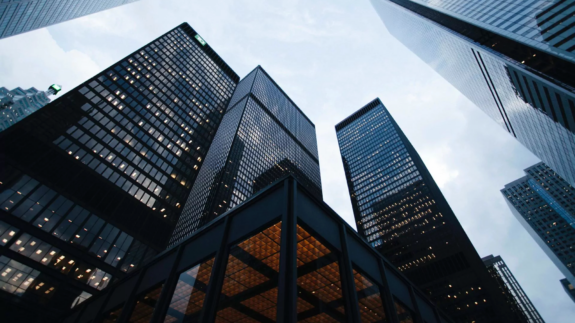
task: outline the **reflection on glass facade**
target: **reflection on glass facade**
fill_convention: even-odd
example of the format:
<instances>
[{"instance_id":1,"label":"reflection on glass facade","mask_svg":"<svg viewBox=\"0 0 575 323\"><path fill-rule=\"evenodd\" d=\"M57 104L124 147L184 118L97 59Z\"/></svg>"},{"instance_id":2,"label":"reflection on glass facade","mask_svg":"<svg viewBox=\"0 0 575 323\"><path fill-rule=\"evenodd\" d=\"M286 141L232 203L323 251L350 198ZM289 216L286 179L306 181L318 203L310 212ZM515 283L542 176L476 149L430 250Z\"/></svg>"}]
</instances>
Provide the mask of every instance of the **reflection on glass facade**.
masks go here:
<instances>
[{"instance_id":1,"label":"reflection on glass facade","mask_svg":"<svg viewBox=\"0 0 575 323\"><path fill-rule=\"evenodd\" d=\"M477 26L545 51L575 62L575 30L571 24L573 23L572 16L575 11L575 0L534 0L530 1L510 0L504 2L492 0L487 1L475 0L470 1L456 0L439 1L433 0L412 0L435 10L465 21Z\"/></svg>"},{"instance_id":2,"label":"reflection on glass facade","mask_svg":"<svg viewBox=\"0 0 575 323\"><path fill-rule=\"evenodd\" d=\"M561 279L560 282L563 287L565 291L571 299L575 302L575 286L566 279L564 278L565 279Z\"/></svg>"},{"instance_id":3,"label":"reflection on glass facade","mask_svg":"<svg viewBox=\"0 0 575 323\"><path fill-rule=\"evenodd\" d=\"M41 108L50 102L49 96L56 93L49 91L39 91L34 88L24 90L20 87L10 90L4 87L0 87L0 131L2 131Z\"/></svg>"},{"instance_id":4,"label":"reflection on glass facade","mask_svg":"<svg viewBox=\"0 0 575 323\"><path fill-rule=\"evenodd\" d=\"M575 189L553 170L543 163L539 163L535 165L525 169L526 176L507 184L501 191L514 215L567 279L570 283L575 284L575 235Z\"/></svg>"},{"instance_id":5,"label":"reflection on glass facade","mask_svg":"<svg viewBox=\"0 0 575 323\"><path fill-rule=\"evenodd\" d=\"M136 1L138 0L77 0L73 1L67 0L41 1L43 0L13 0L0 2L0 39L14 35L41 28L111 8Z\"/></svg>"},{"instance_id":6,"label":"reflection on glass facade","mask_svg":"<svg viewBox=\"0 0 575 323\"><path fill-rule=\"evenodd\" d=\"M486 269L447 202L417 153L380 100L376 99L337 125L336 130L358 232L402 272L427 293L438 305L458 322L486 322L498 318L507 318L509 323L517 321L507 307L499 305L504 301L489 277ZM405 319L408 323L411 317L406 314Z\"/></svg>"},{"instance_id":7,"label":"reflection on glass facade","mask_svg":"<svg viewBox=\"0 0 575 323\"><path fill-rule=\"evenodd\" d=\"M257 67L240 82L232 97L204 164L192 189L170 243L174 244L213 219L241 203L259 190L289 173L302 181L317 196L321 198L321 184L315 130L314 125L288 97L261 67Z\"/></svg>"},{"instance_id":8,"label":"reflection on glass facade","mask_svg":"<svg viewBox=\"0 0 575 323\"><path fill-rule=\"evenodd\" d=\"M492 1L372 0L373 5L391 34L429 65L531 151L569 182L575 186L575 77L575 54L561 49L563 45L573 46L574 29L567 20L572 19L573 1ZM534 16L539 16L544 20L550 18L544 24L545 28L555 26L539 36ZM541 39L555 34L554 40L568 40L561 46ZM500 10L499 6L505 6L506 10Z\"/></svg>"},{"instance_id":9,"label":"reflection on glass facade","mask_svg":"<svg viewBox=\"0 0 575 323\"><path fill-rule=\"evenodd\" d=\"M223 217L219 217L135 271L131 277L120 281L78 306L63 322L69 323L108 322L166 322L238 322L309 322L448 323L453 322L441 312L391 264L372 248L342 219L292 176L267 187L230 211Z\"/></svg>"},{"instance_id":10,"label":"reflection on glass facade","mask_svg":"<svg viewBox=\"0 0 575 323\"><path fill-rule=\"evenodd\" d=\"M73 307L145 263L165 249L191 188L200 169L239 78L208 44L199 42L196 31L184 23L131 54L0 134L0 153L3 157L0 163L0 242L4 247L0 253L39 272L50 272L57 283L53 296L43 309L51 316Z\"/></svg>"},{"instance_id":11,"label":"reflection on glass facade","mask_svg":"<svg viewBox=\"0 0 575 323\"><path fill-rule=\"evenodd\" d=\"M538 312L506 264L500 256L489 255L483 258L482 259L491 276L497 283L502 293L506 296L508 305L519 314L518 315L522 316L524 321L530 323L544 323L543 319Z\"/></svg>"}]
</instances>

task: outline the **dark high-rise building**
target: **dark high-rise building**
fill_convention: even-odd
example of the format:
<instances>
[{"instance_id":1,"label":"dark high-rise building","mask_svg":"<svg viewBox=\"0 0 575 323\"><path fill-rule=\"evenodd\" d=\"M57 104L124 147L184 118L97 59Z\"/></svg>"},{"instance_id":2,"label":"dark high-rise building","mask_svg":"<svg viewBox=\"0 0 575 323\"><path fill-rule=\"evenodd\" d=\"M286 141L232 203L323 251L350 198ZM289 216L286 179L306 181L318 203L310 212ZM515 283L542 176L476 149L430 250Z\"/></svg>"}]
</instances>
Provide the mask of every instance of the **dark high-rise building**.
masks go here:
<instances>
[{"instance_id":1,"label":"dark high-rise building","mask_svg":"<svg viewBox=\"0 0 575 323\"><path fill-rule=\"evenodd\" d=\"M452 0L442 1L420 0L372 0L373 5L391 34L417 55L526 147L575 187L575 30L573 24L574 1L522 0L499 1L489 0Z\"/></svg>"},{"instance_id":2,"label":"dark high-rise building","mask_svg":"<svg viewBox=\"0 0 575 323\"><path fill-rule=\"evenodd\" d=\"M457 322L521 322L507 306L506 302L443 195L419 156L379 99L375 99L337 125L336 130L358 232L374 247L419 287L424 290L431 299Z\"/></svg>"},{"instance_id":3,"label":"dark high-rise building","mask_svg":"<svg viewBox=\"0 0 575 323\"><path fill-rule=\"evenodd\" d=\"M517 219L563 274L570 283L575 285L575 189L571 186L553 170L543 163L539 163L524 170L527 175L506 185L501 191L512 212Z\"/></svg>"},{"instance_id":4,"label":"dark high-rise building","mask_svg":"<svg viewBox=\"0 0 575 323\"><path fill-rule=\"evenodd\" d=\"M107 290L104 294L92 298L73 311L63 322L68 323L113 322L167 322L174 323L215 322L288 322L439 323L452 322L391 264L366 243L349 225L314 194L290 176L260 191L235 208L199 229L182 241Z\"/></svg>"},{"instance_id":5,"label":"dark high-rise building","mask_svg":"<svg viewBox=\"0 0 575 323\"><path fill-rule=\"evenodd\" d=\"M203 166L199 173L175 230L171 242L172 246L208 222L244 201L263 187L288 174L293 175L321 200L322 195L315 126L271 78L262 68L259 66L240 81L233 95Z\"/></svg>"},{"instance_id":6,"label":"dark high-rise building","mask_svg":"<svg viewBox=\"0 0 575 323\"><path fill-rule=\"evenodd\" d=\"M125 4L133 2L138 0L67 0L57 1L35 0L9 0L0 2L0 39L56 24L62 22L101 11Z\"/></svg>"},{"instance_id":7,"label":"dark high-rise building","mask_svg":"<svg viewBox=\"0 0 575 323\"><path fill-rule=\"evenodd\" d=\"M560 282L562 285L565 291L571 299L575 302L575 289L574 285L564 278L565 279L561 279Z\"/></svg>"},{"instance_id":8,"label":"dark high-rise building","mask_svg":"<svg viewBox=\"0 0 575 323\"><path fill-rule=\"evenodd\" d=\"M24 90L20 87L10 90L4 87L0 87L0 110L2 113L0 116L0 131L4 130L43 107L50 102L50 95L56 95L62 88L58 85L54 84L49 87L47 91L39 91L35 88Z\"/></svg>"},{"instance_id":9,"label":"dark high-rise building","mask_svg":"<svg viewBox=\"0 0 575 323\"><path fill-rule=\"evenodd\" d=\"M508 306L515 311L517 315L521 317L524 322L533 323L544 323L543 319L510 270L500 256L489 255L483 258L482 259L491 276L497 283L501 292L506 296Z\"/></svg>"},{"instance_id":10,"label":"dark high-rise building","mask_svg":"<svg viewBox=\"0 0 575 323\"><path fill-rule=\"evenodd\" d=\"M24 322L36 315L46 318L70 307L105 288L111 280L121 278L165 248L239 78L191 27L184 23L126 57L15 125L0 133L0 271L0 305L3 314L30 306L35 311L21 312L15 321Z\"/></svg>"}]
</instances>

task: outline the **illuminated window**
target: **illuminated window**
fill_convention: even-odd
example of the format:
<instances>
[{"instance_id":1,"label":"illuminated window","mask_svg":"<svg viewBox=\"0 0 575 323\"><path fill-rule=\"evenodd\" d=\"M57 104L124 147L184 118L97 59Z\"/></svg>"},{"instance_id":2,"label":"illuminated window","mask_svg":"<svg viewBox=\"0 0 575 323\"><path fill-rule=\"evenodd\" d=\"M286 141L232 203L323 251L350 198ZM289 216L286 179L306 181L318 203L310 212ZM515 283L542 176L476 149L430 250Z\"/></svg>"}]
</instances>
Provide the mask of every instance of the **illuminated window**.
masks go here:
<instances>
[{"instance_id":1,"label":"illuminated window","mask_svg":"<svg viewBox=\"0 0 575 323\"><path fill-rule=\"evenodd\" d=\"M378 322L384 323L387 322L386 316L383 307L383 303L380 292L380 287L378 286L371 280L354 268L353 272L356 291L359 303L359 307L361 318L361 322L367 323Z\"/></svg>"},{"instance_id":2,"label":"illuminated window","mask_svg":"<svg viewBox=\"0 0 575 323\"><path fill-rule=\"evenodd\" d=\"M210 260L195 266L181 274L170 303L170 306L164 321L166 323L189 323L198 322L200 316L204 301L208 284L210 279L214 258L211 258Z\"/></svg>"},{"instance_id":3,"label":"illuminated window","mask_svg":"<svg viewBox=\"0 0 575 323\"><path fill-rule=\"evenodd\" d=\"M275 321L276 317L277 297L277 284L279 272L279 258L281 226L281 222L268 228L231 248L227 264L216 321L220 322L248 322Z\"/></svg>"},{"instance_id":4,"label":"illuminated window","mask_svg":"<svg viewBox=\"0 0 575 323\"><path fill-rule=\"evenodd\" d=\"M400 323L414 323L413 314L408 308L397 301L395 301L395 305L397 313Z\"/></svg>"},{"instance_id":5,"label":"illuminated window","mask_svg":"<svg viewBox=\"0 0 575 323\"><path fill-rule=\"evenodd\" d=\"M137 300L135 307L128 321L130 323L146 323L150 322L152 316L161 292L163 285L163 283L149 291L140 295Z\"/></svg>"},{"instance_id":6,"label":"illuminated window","mask_svg":"<svg viewBox=\"0 0 575 323\"><path fill-rule=\"evenodd\" d=\"M341 286L341 282L338 258L335 253L320 242L298 225L297 228L297 277L298 295L297 304L298 322L346 322L345 306Z\"/></svg>"}]
</instances>

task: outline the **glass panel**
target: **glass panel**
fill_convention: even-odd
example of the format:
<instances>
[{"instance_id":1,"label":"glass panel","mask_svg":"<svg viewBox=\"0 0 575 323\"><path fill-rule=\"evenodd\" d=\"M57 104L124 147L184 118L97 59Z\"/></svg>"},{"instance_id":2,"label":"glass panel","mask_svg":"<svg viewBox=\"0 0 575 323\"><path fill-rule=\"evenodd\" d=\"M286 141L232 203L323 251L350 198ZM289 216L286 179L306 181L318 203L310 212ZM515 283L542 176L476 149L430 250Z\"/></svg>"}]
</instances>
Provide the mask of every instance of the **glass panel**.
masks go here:
<instances>
[{"instance_id":1,"label":"glass panel","mask_svg":"<svg viewBox=\"0 0 575 323\"><path fill-rule=\"evenodd\" d=\"M16 234L19 230L16 228L2 221L0 221L0 246L3 246L7 244Z\"/></svg>"},{"instance_id":2,"label":"glass panel","mask_svg":"<svg viewBox=\"0 0 575 323\"><path fill-rule=\"evenodd\" d=\"M356 291L358 300L361 319L362 322L379 322L383 323L387 322L386 316L384 311L382 297L381 299L380 288L371 280L354 268L353 272Z\"/></svg>"},{"instance_id":3,"label":"glass panel","mask_svg":"<svg viewBox=\"0 0 575 323\"><path fill-rule=\"evenodd\" d=\"M397 313L400 323L414 323L414 319L413 318L414 316L410 310L405 306L397 301L395 301L395 305L396 307Z\"/></svg>"},{"instance_id":4,"label":"glass panel","mask_svg":"<svg viewBox=\"0 0 575 323\"><path fill-rule=\"evenodd\" d=\"M298 225L297 228L297 277L298 295L297 304L298 322L347 322L344 305L344 301L341 288L341 281L337 255Z\"/></svg>"},{"instance_id":5,"label":"glass panel","mask_svg":"<svg viewBox=\"0 0 575 323\"><path fill-rule=\"evenodd\" d=\"M281 221L244 241L233 246L230 250L220 300L219 308L217 313L216 322L272 322L276 320L277 294L277 289L279 270L279 260L281 228Z\"/></svg>"},{"instance_id":6,"label":"glass panel","mask_svg":"<svg viewBox=\"0 0 575 323\"><path fill-rule=\"evenodd\" d=\"M197 265L181 274L178 281L177 285L171 300L169 309L164 321L165 323L182 322L191 323L198 322L205 297L207 288L211 274L214 258L202 263Z\"/></svg>"},{"instance_id":7,"label":"glass panel","mask_svg":"<svg viewBox=\"0 0 575 323\"><path fill-rule=\"evenodd\" d=\"M121 306L117 308L112 310L105 314L101 323L113 323L117 322L121 314L123 309L123 305L121 305Z\"/></svg>"},{"instance_id":8,"label":"glass panel","mask_svg":"<svg viewBox=\"0 0 575 323\"><path fill-rule=\"evenodd\" d=\"M43 304L47 303L48 301L55 293L56 285L49 280L42 274L38 271L21 263L4 256L0 256L0 289L4 291L29 300Z\"/></svg>"},{"instance_id":9,"label":"glass panel","mask_svg":"<svg viewBox=\"0 0 575 323\"><path fill-rule=\"evenodd\" d=\"M148 323L151 319L154 310L160 295L163 285L163 283L155 288L139 296L137 302L128 322L131 323Z\"/></svg>"}]
</instances>

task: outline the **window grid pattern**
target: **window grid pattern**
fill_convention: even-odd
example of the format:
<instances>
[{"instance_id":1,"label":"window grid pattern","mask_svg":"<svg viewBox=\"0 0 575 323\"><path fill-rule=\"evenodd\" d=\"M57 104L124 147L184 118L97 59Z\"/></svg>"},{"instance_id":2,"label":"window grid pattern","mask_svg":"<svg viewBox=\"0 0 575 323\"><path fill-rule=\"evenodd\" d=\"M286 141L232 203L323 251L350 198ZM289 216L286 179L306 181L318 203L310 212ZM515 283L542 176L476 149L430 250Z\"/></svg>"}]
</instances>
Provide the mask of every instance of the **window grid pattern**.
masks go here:
<instances>
[{"instance_id":1,"label":"window grid pattern","mask_svg":"<svg viewBox=\"0 0 575 323\"><path fill-rule=\"evenodd\" d=\"M240 82L231 102L238 102L229 108L216 135L204 166L200 171L198 179L189 196L188 201L172 237L171 246L213 219L241 203L258 191L283 176L291 174L316 195L321 198L321 182L318 161L298 138L311 138L315 141L315 128L268 77L259 66ZM288 123L292 129L282 123L282 119L295 119L300 121ZM237 92L246 93L241 101L237 97ZM264 102L273 105L275 115ZM251 90L249 83L253 83L253 94ZM307 128L297 124L307 123ZM268 98L264 93L271 90ZM270 85L276 89L270 90Z\"/></svg>"},{"instance_id":2,"label":"window grid pattern","mask_svg":"<svg viewBox=\"0 0 575 323\"><path fill-rule=\"evenodd\" d=\"M539 163L525 170L527 176L506 185L502 192L512 209L514 214L554 263L570 281L575 281L575 190L553 170L543 163Z\"/></svg>"},{"instance_id":3,"label":"window grid pattern","mask_svg":"<svg viewBox=\"0 0 575 323\"><path fill-rule=\"evenodd\" d=\"M0 131L2 131L33 113L47 104L50 100L45 92L32 88L25 90L19 87L9 91L6 87L0 87Z\"/></svg>"},{"instance_id":4,"label":"window grid pattern","mask_svg":"<svg viewBox=\"0 0 575 323\"><path fill-rule=\"evenodd\" d=\"M453 230L464 231L453 215L447 217L445 212L453 212L437 203L438 198L445 202L443 197L433 192L423 174L428 174L418 157L408 149L408 142L381 101L376 99L336 126L337 134L358 231L375 248L409 278L423 289L447 312L455 319L462 318L479 321L491 318L493 309L486 308L492 297L481 288L487 275L482 278L470 266L463 251L462 240L454 235ZM408 322L412 319L407 315L404 321Z\"/></svg>"},{"instance_id":5,"label":"window grid pattern","mask_svg":"<svg viewBox=\"0 0 575 323\"><path fill-rule=\"evenodd\" d=\"M571 0L564 1L542 0L504 0L471 1L453 0L442 1L432 0L413 0L426 6L464 20L506 36L513 38L532 46L547 50L575 62L575 19L573 15L575 11L575 1Z\"/></svg>"},{"instance_id":6,"label":"window grid pattern","mask_svg":"<svg viewBox=\"0 0 575 323\"><path fill-rule=\"evenodd\" d=\"M3 187L0 196L0 206L2 210L29 223L78 248L96 257L113 266L118 267L125 272L131 271L144 261L156 254L154 250L137 241L127 234L59 194L27 175L23 176L9 187ZM15 230L9 230L8 235ZM8 242L9 238L2 238ZM5 236L1 233L0 238ZM123 260L126 255L127 259Z\"/></svg>"},{"instance_id":7,"label":"window grid pattern","mask_svg":"<svg viewBox=\"0 0 575 323\"><path fill-rule=\"evenodd\" d=\"M182 28L177 28L136 52L82 87L79 91L90 102L81 106L87 115L54 142L73 158L85 164L146 205L167 221L175 221L195 179L220 122L228 99L236 84L200 47Z\"/></svg>"},{"instance_id":8,"label":"window grid pattern","mask_svg":"<svg viewBox=\"0 0 575 323\"><path fill-rule=\"evenodd\" d=\"M478 45L479 40L471 40L437 23L398 5L391 1L403 2L398 0L384 1L373 1L377 11L390 33L435 70L495 121L516 137L520 142L570 183L575 186L575 171L572 166L575 162L575 96L567 86L561 85L553 78L537 72L526 66L531 59L538 59L532 53L517 61L500 54L497 46L510 47L504 44L489 43L484 46ZM542 62L537 65L541 67L546 64ZM467 3L480 3L474 0Z\"/></svg>"},{"instance_id":9,"label":"window grid pattern","mask_svg":"<svg viewBox=\"0 0 575 323\"><path fill-rule=\"evenodd\" d=\"M18 297L41 303L47 303L55 293L58 286L48 279L38 271L21 263L4 256L0 256L0 287L3 291L14 295Z\"/></svg>"},{"instance_id":10,"label":"window grid pattern","mask_svg":"<svg viewBox=\"0 0 575 323\"><path fill-rule=\"evenodd\" d=\"M32 30L44 27L104 10L125 4L133 2L138 0L100 0L96 1L84 0L53 0L49 1L43 0L5 0L0 5L0 39Z\"/></svg>"}]
</instances>

